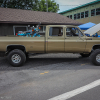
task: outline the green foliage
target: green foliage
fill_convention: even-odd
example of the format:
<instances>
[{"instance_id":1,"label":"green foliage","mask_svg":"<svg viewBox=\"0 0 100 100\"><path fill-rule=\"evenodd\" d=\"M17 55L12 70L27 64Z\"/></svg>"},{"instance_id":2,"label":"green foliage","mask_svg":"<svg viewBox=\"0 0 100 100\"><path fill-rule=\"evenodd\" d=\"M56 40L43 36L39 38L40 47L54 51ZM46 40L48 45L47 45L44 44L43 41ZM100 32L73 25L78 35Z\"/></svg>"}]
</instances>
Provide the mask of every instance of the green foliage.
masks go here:
<instances>
[{"instance_id":1,"label":"green foliage","mask_svg":"<svg viewBox=\"0 0 100 100\"><path fill-rule=\"evenodd\" d=\"M2 6L3 0L0 0L0 6Z\"/></svg>"},{"instance_id":2,"label":"green foliage","mask_svg":"<svg viewBox=\"0 0 100 100\"><path fill-rule=\"evenodd\" d=\"M30 9L28 10L32 9L33 5L33 1L35 0L0 0L1 1L0 4L1 7L10 8L23 9Z\"/></svg>"},{"instance_id":3,"label":"green foliage","mask_svg":"<svg viewBox=\"0 0 100 100\"><path fill-rule=\"evenodd\" d=\"M39 6L38 10L41 11L45 11L46 13L47 9L47 5L48 3L48 12L57 12L59 9L59 7L57 3L55 2L53 1L55 0L47 0L47 3L46 1L46 0L42 0L39 2Z\"/></svg>"},{"instance_id":4,"label":"green foliage","mask_svg":"<svg viewBox=\"0 0 100 100\"><path fill-rule=\"evenodd\" d=\"M11 8L20 9L24 9L38 11L45 11L46 13L47 9L47 3L48 5L48 12L57 12L59 9L59 7L57 3L53 0L46 0L48 1L44 0L0 0L0 7Z\"/></svg>"}]
</instances>

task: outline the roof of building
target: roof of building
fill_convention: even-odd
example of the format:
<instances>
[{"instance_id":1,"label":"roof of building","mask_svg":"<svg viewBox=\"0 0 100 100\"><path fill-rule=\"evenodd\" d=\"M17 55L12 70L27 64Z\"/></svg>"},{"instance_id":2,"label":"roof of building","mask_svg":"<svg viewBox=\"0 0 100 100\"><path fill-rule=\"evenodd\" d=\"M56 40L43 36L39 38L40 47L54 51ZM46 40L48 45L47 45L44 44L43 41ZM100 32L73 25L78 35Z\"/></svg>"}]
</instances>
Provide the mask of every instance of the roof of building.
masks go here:
<instances>
[{"instance_id":1,"label":"roof of building","mask_svg":"<svg viewBox=\"0 0 100 100\"><path fill-rule=\"evenodd\" d=\"M49 25L47 24L51 25L49 24L54 25L52 24L56 25L60 24L61 26L61 24L66 25L72 25L70 24L75 25L79 25L83 23L80 23L72 19L66 17L57 13L47 12L34 11L28 10L15 9L7 8L0 8L0 23L11 23L26 24L39 24L39 23L47 25Z\"/></svg>"},{"instance_id":2,"label":"roof of building","mask_svg":"<svg viewBox=\"0 0 100 100\"><path fill-rule=\"evenodd\" d=\"M85 6L93 4L100 2L100 0L95 1L91 2L90 2L77 7L67 10L64 11L59 13L60 14L66 13L66 12L78 9L79 8L85 7Z\"/></svg>"}]
</instances>

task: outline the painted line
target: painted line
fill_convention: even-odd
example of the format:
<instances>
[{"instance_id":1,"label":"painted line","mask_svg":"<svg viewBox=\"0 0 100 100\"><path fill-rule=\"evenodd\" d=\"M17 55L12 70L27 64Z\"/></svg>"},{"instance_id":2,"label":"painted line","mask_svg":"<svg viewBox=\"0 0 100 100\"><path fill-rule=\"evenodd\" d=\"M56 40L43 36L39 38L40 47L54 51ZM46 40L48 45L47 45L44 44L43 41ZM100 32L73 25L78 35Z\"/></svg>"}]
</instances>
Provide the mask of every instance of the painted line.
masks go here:
<instances>
[{"instance_id":1,"label":"painted line","mask_svg":"<svg viewBox=\"0 0 100 100\"><path fill-rule=\"evenodd\" d=\"M47 100L66 100L72 97L84 92L95 87L99 86L100 84L100 79L98 80L97 80L89 84L79 88L66 93L60 95L52 98L50 99Z\"/></svg>"},{"instance_id":2,"label":"painted line","mask_svg":"<svg viewBox=\"0 0 100 100\"><path fill-rule=\"evenodd\" d=\"M49 73L48 70L47 72L43 72L45 73Z\"/></svg>"},{"instance_id":3,"label":"painted line","mask_svg":"<svg viewBox=\"0 0 100 100\"><path fill-rule=\"evenodd\" d=\"M40 75L47 74L45 73L49 73L49 71L45 71L44 73L40 73Z\"/></svg>"}]
</instances>

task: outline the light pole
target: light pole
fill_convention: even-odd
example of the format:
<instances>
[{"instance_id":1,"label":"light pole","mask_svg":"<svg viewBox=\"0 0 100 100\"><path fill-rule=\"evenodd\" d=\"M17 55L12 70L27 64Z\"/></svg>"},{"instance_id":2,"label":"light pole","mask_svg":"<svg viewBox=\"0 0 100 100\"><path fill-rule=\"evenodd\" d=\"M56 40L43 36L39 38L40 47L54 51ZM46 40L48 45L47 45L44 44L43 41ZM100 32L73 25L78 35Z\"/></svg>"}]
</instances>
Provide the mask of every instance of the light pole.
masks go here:
<instances>
[{"instance_id":1,"label":"light pole","mask_svg":"<svg viewBox=\"0 0 100 100\"><path fill-rule=\"evenodd\" d=\"M48 0L46 0L47 11L48 13Z\"/></svg>"}]
</instances>

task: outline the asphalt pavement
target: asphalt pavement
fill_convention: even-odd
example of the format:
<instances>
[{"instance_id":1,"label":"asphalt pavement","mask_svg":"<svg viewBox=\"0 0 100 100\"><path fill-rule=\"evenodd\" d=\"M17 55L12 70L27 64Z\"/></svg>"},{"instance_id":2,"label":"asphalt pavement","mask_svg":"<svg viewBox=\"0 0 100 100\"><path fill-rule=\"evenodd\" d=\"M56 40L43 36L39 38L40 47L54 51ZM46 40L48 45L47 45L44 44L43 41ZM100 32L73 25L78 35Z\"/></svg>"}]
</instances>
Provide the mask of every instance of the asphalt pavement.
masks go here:
<instances>
[{"instance_id":1,"label":"asphalt pavement","mask_svg":"<svg viewBox=\"0 0 100 100\"><path fill-rule=\"evenodd\" d=\"M90 58L83 58L78 54L69 54L62 53L58 54L45 54L30 56L30 57L22 67L13 67L7 62L6 57L0 58L0 100L48 100L55 97L60 95L77 89L93 82L100 79L100 66L96 66L91 63L89 59ZM100 85L99 85L95 87L77 95L71 97L67 100L100 100ZM60 99L55 99L58 100ZM66 99L61 99L64 100Z\"/></svg>"}]
</instances>

